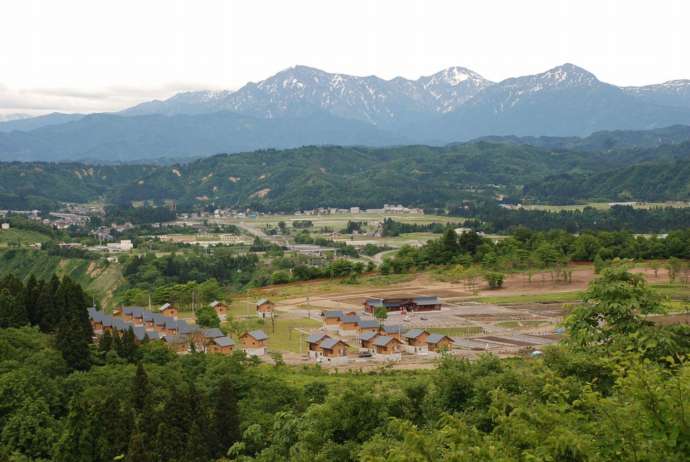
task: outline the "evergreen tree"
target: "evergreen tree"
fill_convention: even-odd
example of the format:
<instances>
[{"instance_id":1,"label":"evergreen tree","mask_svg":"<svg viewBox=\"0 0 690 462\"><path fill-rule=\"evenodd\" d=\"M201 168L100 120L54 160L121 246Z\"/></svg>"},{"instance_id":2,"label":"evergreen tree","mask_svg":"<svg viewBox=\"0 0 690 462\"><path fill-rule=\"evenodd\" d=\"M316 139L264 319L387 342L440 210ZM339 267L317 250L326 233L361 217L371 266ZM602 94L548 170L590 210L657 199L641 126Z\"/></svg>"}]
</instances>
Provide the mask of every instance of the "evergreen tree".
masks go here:
<instances>
[{"instance_id":1,"label":"evergreen tree","mask_svg":"<svg viewBox=\"0 0 690 462\"><path fill-rule=\"evenodd\" d=\"M38 325L40 320L38 311L37 302L41 287L34 275L31 274L24 289L23 301L27 314L30 325Z\"/></svg>"},{"instance_id":2,"label":"evergreen tree","mask_svg":"<svg viewBox=\"0 0 690 462\"><path fill-rule=\"evenodd\" d=\"M89 345L93 336L92 328L88 316L85 296L81 287L65 276L56 293L56 306L62 310L56 334L56 344L70 368L77 370L87 370L90 366L90 356Z\"/></svg>"},{"instance_id":3,"label":"evergreen tree","mask_svg":"<svg viewBox=\"0 0 690 462\"><path fill-rule=\"evenodd\" d=\"M60 282L56 275L53 275L49 282L43 284L37 298L37 304L36 308L40 329L44 332L56 332L60 319L60 312L56 302L56 297L57 291L60 286Z\"/></svg>"},{"instance_id":4,"label":"evergreen tree","mask_svg":"<svg viewBox=\"0 0 690 462\"><path fill-rule=\"evenodd\" d=\"M150 402L151 392L150 385L147 374L141 361L137 366L135 376L133 381L131 394L132 400L132 406L136 413L147 415L146 411L150 411Z\"/></svg>"},{"instance_id":5,"label":"evergreen tree","mask_svg":"<svg viewBox=\"0 0 690 462\"><path fill-rule=\"evenodd\" d=\"M130 326L123 334L120 341L118 355L124 359L130 362L136 361L138 354L138 347L136 343L136 338L134 334L133 328Z\"/></svg>"},{"instance_id":6,"label":"evergreen tree","mask_svg":"<svg viewBox=\"0 0 690 462\"><path fill-rule=\"evenodd\" d=\"M126 461L129 462L149 462L153 461L153 458L146 447L146 435L141 430L137 424L132 432L128 445Z\"/></svg>"},{"instance_id":7,"label":"evergreen tree","mask_svg":"<svg viewBox=\"0 0 690 462\"><path fill-rule=\"evenodd\" d=\"M8 289L5 288L0 291L0 327L6 328L11 327L19 327L28 324L28 317L24 306L14 295L13 297Z\"/></svg>"},{"instance_id":8,"label":"evergreen tree","mask_svg":"<svg viewBox=\"0 0 690 462\"><path fill-rule=\"evenodd\" d=\"M213 456L218 457L223 456L231 446L241 438L239 415L237 400L237 395L230 380L226 377L221 380L211 399L212 413L212 426L214 441Z\"/></svg>"},{"instance_id":9,"label":"evergreen tree","mask_svg":"<svg viewBox=\"0 0 690 462\"><path fill-rule=\"evenodd\" d=\"M71 404L62 435L56 446L54 458L55 462L92 462L98 460L97 446L97 439L103 428L98 429L94 428L93 421L90 411L81 399L75 399Z\"/></svg>"},{"instance_id":10,"label":"evergreen tree","mask_svg":"<svg viewBox=\"0 0 690 462\"><path fill-rule=\"evenodd\" d=\"M113 337L110 331L106 329L100 339L99 344L99 349L102 353L106 353L113 348Z\"/></svg>"}]
</instances>

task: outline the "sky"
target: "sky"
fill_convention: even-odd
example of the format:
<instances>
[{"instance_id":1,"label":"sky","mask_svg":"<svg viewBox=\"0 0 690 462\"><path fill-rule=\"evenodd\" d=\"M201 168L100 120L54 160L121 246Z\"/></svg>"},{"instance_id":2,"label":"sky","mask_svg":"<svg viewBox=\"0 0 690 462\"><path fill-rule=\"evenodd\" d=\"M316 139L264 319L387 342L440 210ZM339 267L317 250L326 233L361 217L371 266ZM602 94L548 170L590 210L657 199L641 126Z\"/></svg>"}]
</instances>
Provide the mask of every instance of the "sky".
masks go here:
<instances>
[{"instance_id":1,"label":"sky","mask_svg":"<svg viewBox=\"0 0 690 462\"><path fill-rule=\"evenodd\" d=\"M415 78L455 65L467 67L492 80L537 73L568 61L586 68L604 81L620 85L642 85L690 77L690 59L686 50L690 40L690 3L686 0L519 0L345 0L1 0L0 5L0 114L37 114L49 112L93 112L119 110L146 100L166 98L179 91L205 89L237 89L247 82L261 80L297 63L339 73Z\"/></svg>"}]
</instances>

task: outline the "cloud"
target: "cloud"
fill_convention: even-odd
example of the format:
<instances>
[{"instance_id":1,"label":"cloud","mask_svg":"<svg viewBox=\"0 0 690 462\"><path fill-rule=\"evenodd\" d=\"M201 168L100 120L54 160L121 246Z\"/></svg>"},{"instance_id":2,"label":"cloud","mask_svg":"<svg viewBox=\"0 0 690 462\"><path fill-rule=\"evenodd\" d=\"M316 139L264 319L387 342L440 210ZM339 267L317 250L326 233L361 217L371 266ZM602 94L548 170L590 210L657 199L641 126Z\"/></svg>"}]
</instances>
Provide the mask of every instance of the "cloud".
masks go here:
<instances>
[{"instance_id":1,"label":"cloud","mask_svg":"<svg viewBox=\"0 0 690 462\"><path fill-rule=\"evenodd\" d=\"M86 89L64 88L44 88L14 89L0 83L0 114L24 114L37 115L53 112L82 113L119 111L140 103L154 99L164 99L172 96L177 92L213 89L203 85L178 82L171 82L158 87L144 86L112 86L104 88Z\"/></svg>"}]
</instances>

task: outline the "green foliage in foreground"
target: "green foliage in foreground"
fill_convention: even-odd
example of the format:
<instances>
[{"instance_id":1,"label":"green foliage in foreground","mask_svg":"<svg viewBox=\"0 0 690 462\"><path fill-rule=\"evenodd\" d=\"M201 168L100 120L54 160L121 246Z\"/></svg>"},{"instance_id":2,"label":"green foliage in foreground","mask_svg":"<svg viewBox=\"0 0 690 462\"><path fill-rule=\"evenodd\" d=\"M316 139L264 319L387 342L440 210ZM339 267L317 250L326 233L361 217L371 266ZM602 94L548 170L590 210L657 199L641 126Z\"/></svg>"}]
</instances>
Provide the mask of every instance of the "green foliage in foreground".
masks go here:
<instances>
[{"instance_id":1,"label":"green foliage in foreground","mask_svg":"<svg viewBox=\"0 0 690 462\"><path fill-rule=\"evenodd\" d=\"M314 368L258 365L241 354L230 356L195 354L176 356L155 342L140 346L138 367L120 358L116 351L109 351L103 365L96 365L86 372L70 372L52 337L29 327L0 329L0 459L19 461L209 461L218 460L251 461L597 461L621 460L682 462L690 452L690 368L685 359L690 349L690 329L686 326L659 327L646 321L645 314L664 310L643 281L621 270L605 269L567 323L571 335L568 343L546 349L540 358L502 360L488 355L472 362L445 356L434 371L393 371L329 374Z\"/></svg>"}]
</instances>

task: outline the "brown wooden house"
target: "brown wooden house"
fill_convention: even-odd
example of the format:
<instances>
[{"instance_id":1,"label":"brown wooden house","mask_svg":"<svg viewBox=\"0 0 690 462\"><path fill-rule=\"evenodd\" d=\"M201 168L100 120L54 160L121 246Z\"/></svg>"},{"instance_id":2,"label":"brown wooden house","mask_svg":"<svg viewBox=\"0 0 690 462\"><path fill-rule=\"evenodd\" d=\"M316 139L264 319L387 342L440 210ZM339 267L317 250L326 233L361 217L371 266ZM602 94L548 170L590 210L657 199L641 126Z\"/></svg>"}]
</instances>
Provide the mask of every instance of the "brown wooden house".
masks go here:
<instances>
[{"instance_id":1,"label":"brown wooden house","mask_svg":"<svg viewBox=\"0 0 690 462\"><path fill-rule=\"evenodd\" d=\"M405 344L406 350L411 353L424 353L428 352L428 347L427 340L430 334L426 330L420 329L411 329L403 334L402 338Z\"/></svg>"},{"instance_id":2,"label":"brown wooden house","mask_svg":"<svg viewBox=\"0 0 690 462\"><path fill-rule=\"evenodd\" d=\"M176 318L178 315L178 309L170 303L166 303L159 308L159 313L165 316L171 317L172 318Z\"/></svg>"},{"instance_id":3,"label":"brown wooden house","mask_svg":"<svg viewBox=\"0 0 690 462\"><path fill-rule=\"evenodd\" d=\"M329 362L343 362L347 360L347 353L349 345L342 340L329 338L322 340L319 345L323 353L323 358Z\"/></svg>"},{"instance_id":4,"label":"brown wooden house","mask_svg":"<svg viewBox=\"0 0 690 462\"><path fill-rule=\"evenodd\" d=\"M213 338L211 342L207 347L207 352L211 353L226 354L230 354L233 352L235 344L233 340L226 336L222 336Z\"/></svg>"},{"instance_id":5,"label":"brown wooden house","mask_svg":"<svg viewBox=\"0 0 690 462\"><path fill-rule=\"evenodd\" d=\"M254 330L256 331L246 332L239 337L243 349L248 355L259 356L266 354L267 350L267 343L268 337L263 330Z\"/></svg>"},{"instance_id":6,"label":"brown wooden house","mask_svg":"<svg viewBox=\"0 0 690 462\"><path fill-rule=\"evenodd\" d=\"M222 320L226 318L229 310L229 306L224 303L220 301L215 301L210 304L210 305L215 311L219 318Z\"/></svg>"},{"instance_id":7,"label":"brown wooden house","mask_svg":"<svg viewBox=\"0 0 690 462\"><path fill-rule=\"evenodd\" d=\"M274 303L267 299L262 299L256 302L256 310L257 316L263 319L272 317L274 307Z\"/></svg>"},{"instance_id":8,"label":"brown wooden house","mask_svg":"<svg viewBox=\"0 0 690 462\"><path fill-rule=\"evenodd\" d=\"M439 334L431 334L427 337L428 351L435 352L450 351L453 346L453 340L449 337L445 335Z\"/></svg>"},{"instance_id":9,"label":"brown wooden house","mask_svg":"<svg viewBox=\"0 0 690 462\"><path fill-rule=\"evenodd\" d=\"M386 359L399 359L401 355L402 342L393 337L385 336L378 336L374 339L373 344L376 356Z\"/></svg>"}]
</instances>

